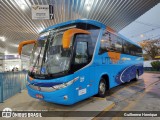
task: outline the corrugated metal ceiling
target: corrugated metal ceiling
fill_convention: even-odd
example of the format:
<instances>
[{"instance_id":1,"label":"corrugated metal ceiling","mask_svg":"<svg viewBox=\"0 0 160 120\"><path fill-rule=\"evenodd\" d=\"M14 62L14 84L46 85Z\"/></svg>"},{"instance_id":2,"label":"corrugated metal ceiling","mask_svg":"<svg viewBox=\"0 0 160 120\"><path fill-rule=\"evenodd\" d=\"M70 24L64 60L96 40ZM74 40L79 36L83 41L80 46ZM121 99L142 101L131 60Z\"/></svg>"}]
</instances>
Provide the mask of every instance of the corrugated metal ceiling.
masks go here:
<instances>
[{"instance_id":1,"label":"corrugated metal ceiling","mask_svg":"<svg viewBox=\"0 0 160 120\"><path fill-rule=\"evenodd\" d=\"M97 20L109 26L118 31L122 29L136 19L154 6L158 3L159 3L159 0L1 0L1 5L0 12L1 10L0 27L0 36L4 36L7 40L4 42L0 41L0 47L4 48L6 50L11 53L16 53L17 51L17 46L19 42L24 40L31 39L37 39L38 35L38 33L44 29L45 28L51 25L69 20L71 20L81 18L85 18L90 19ZM31 5L47 5L49 4L54 4L54 19L52 20L32 20L31 15ZM31 47L26 47L23 52L27 54L31 51ZM90 9L88 10L87 6L90 6Z\"/></svg>"}]
</instances>

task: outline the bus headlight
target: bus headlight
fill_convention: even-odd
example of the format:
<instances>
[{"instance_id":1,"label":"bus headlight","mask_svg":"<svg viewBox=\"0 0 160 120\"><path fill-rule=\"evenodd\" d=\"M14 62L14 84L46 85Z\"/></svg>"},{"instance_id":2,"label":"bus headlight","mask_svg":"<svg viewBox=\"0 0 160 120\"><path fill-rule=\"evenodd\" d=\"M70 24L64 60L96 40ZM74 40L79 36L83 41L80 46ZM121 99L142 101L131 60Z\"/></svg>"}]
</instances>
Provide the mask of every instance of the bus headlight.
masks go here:
<instances>
[{"instance_id":1,"label":"bus headlight","mask_svg":"<svg viewBox=\"0 0 160 120\"><path fill-rule=\"evenodd\" d=\"M72 84L80 78L78 77L77 77L72 80L68 82L61 84L50 87L43 87L37 86L33 84L32 84L27 81L27 85L31 87L29 88L33 88L32 89L44 92L52 92L66 87Z\"/></svg>"},{"instance_id":2,"label":"bus headlight","mask_svg":"<svg viewBox=\"0 0 160 120\"><path fill-rule=\"evenodd\" d=\"M64 88L72 84L80 78L78 77L77 77L72 80L68 82L61 84L53 86L53 89L57 90L60 89Z\"/></svg>"}]
</instances>

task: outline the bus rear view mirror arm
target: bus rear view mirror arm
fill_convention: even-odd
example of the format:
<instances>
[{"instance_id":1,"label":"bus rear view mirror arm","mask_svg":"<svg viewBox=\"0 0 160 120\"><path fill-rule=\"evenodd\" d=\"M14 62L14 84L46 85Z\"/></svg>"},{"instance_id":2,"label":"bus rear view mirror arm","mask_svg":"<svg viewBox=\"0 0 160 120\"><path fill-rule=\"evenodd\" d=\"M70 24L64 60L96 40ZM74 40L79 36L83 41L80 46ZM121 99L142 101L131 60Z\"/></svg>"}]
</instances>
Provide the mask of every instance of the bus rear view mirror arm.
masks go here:
<instances>
[{"instance_id":1,"label":"bus rear view mirror arm","mask_svg":"<svg viewBox=\"0 0 160 120\"><path fill-rule=\"evenodd\" d=\"M27 41L23 41L19 43L18 50L18 54L21 55L22 51L22 47L29 44L35 44L37 40L25 40Z\"/></svg>"},{"instance_id":2,"label":"bus rear view mirror arm","mask_svg":"<svg viewBox=\"0 0 160 120\"><path fill-rule=\"evenodd\" d=\"M91 33L86 30L84 30L76 28L71 28L73 29L70 29L64 32L62 40L62 44L64 49L68 49L70 45L70 43L72 36L79 33L80 34L89 34Z\"/></svg>"}]
</instances>

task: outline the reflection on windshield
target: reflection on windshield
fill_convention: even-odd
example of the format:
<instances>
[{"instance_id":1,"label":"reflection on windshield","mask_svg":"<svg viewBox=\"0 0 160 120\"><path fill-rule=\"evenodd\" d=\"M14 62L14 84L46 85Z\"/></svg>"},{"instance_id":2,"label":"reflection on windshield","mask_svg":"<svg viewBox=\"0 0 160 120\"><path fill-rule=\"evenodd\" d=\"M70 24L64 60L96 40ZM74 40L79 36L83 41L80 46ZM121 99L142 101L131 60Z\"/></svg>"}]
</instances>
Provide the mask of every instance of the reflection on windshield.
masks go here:
<instances>
[{"instance_id":1,"label":"reflection on windshield","mask_svg":"<svg viewBox=\"0 0 160 120\"><path fill-rule=\"evenodd\" d=\"M45 46L44 48L46 40L40 40L35 44L32 55L31 56L30 67L31 65L30 70L30 71L36 73L36 74L40 74L41 65L42 61L42 59L44 52Z\"/></svg>"},{"instance_id":2,"label":"reflection on windshield","mask_svg":"<svg viewBox=\"0 0 160 120\"><path fill-rule=\"evenodd\" d=\"M70 58L71 54L71 48L69 49L63 49L62 44L62 38L63 34L62 32L58 34L54 33L49 37L51 38L48 45L46 45L47 41L47 37L46 35L45 39L39 39L43 37L41 37L39 38L37 44L35 45L31 59L31 67L30 71L33 73L40 74L52 74L61 72L65 71L69 69ZM44 54L44 50L45 51L45 53L47 54ZM45 49L47 50L46 52Z\"/></svg>"},{"instance_id":3,"label":"reflection on windshield","mask_svg":"<svg viewBox=\"0 0 160 120\"><path fill-rule=\"evenodd\" d=\"M49 78L53 76L53 77L58 75L58 76L65 73L69 70L72 65L70 65L71 63L71 56L75 58L72 59L73 66L77 64L85 64L90 62L94 53L95 46L96 44L100 29L99 28L92 25L88 25L79 23L81 24L77 24L77 26L71 26L63 27L52 30L48 32L50 34L44 34L39 37L33 49L31 57L30 71L30 75L37 78ZM70 42L69 48L65 49L63 47L62 42L62 38L65 31L74 27L75 27L89 31L92 34L88 35L82 34L77 34L73 36ZM73 51L73 42L76 41L75 44L76 47L74 47L75 50Z\"/></svg>"},{"instance_id":4,"label":"reflection on windshield","mask_svg":"<svg viewBox=\"0 0 160 120\"><path fill-rule=\"evenodd\" d=\"M50 44L48 52L48 57L46 58L48 58L45 63L44 68L46 68L46 71L50 74L57 73L65 71L69 69L69 65L71 52L69 49L63 49L62 44L62 38L63 34L59 34L55 36L50 42Z\"/></svg>"}]
</instances>

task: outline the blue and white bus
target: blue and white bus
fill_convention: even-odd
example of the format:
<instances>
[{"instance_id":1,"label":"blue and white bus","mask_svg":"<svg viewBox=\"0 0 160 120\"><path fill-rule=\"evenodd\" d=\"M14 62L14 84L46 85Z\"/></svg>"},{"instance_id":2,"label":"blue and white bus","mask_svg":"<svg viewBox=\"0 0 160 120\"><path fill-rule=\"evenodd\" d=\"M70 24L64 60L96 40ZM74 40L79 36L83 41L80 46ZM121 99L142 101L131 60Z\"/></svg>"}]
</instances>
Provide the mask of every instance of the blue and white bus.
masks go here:
<instances>
[{"instance_id":1,"label":"blue and white bus","mask_svg":"<svg viewBox=\"0 0 160 120\"><path fill-rule=\"evenodd\" d=\"M21 54L22 49L23 45L30 44L34 44L31 56L30 62L30 69L28 75L28 81L27 85L28 93L31 97L49 102L66 105L70 105L85 99L92 96L97 95L100 97L105 97L107 90L123 83L128 82L133 79L138 79L139 76L143 74L143 63L142 50L140 46L127 39L110 28L103 24L97 21L84 19L78 19L54 25L47 28L41 32L37 40L30 40L21 42L19 46L19 54Z\"/></svg>"}]
</instances>

